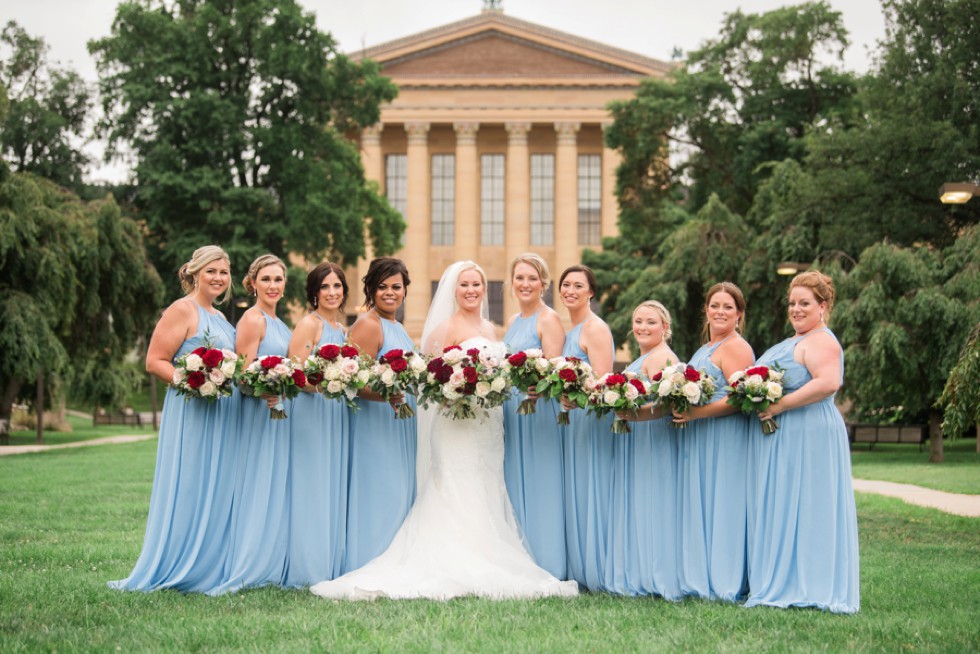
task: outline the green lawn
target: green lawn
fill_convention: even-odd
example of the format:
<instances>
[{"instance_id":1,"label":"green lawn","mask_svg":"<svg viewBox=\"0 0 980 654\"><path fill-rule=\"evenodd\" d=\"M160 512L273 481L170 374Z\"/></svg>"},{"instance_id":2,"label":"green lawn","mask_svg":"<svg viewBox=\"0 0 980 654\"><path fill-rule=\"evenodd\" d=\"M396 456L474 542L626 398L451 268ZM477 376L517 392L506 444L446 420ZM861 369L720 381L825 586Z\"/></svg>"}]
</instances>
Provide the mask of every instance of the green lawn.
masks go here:
<instances>
[{"instance_id":1,"label":"green lawn","mask_svg":"<svg viewBox=\"0 0 980 654\"><path fill-rule=\"evenodd\" d=\"M44 431L42 444L49 445L54 445L88 440L107 436L137 434L151 434L156 432L151 426L111 425L105 425L93 426L92 420L68 415L67 420L72 427L72 431ZM36 445L36 430L19 430L9 433L9 445Z\"/></svg>"},{"instance_id":2,"label":"green lawn","mask_svg":"<svg viewBox=\"0 0 980 654\"><path fill-rule=\"evenodd\" d=\"M929 464L928 443L920 453L917 447L908 445L880 444L870 451L863 444L852 448L852 476L863 479L908 483L943 491L970 494L980 494L980 455L976 451L976 441L972 439L959 439L944 442L945 461L941 464Z\"/></svg>"},{"instance_id":3,"label":"green lawn","mask_svg":"<svg viewBox=\"0 0 980 654\"><path fill-rule=\"evenodd\" d=\"M127 575L140 550L151 482L156 442L0 457L0 651L377 651L596 652L659 651L803 652L822 651L889 652L975 652L980 650L980 566L980 520L956 517L884 497L857 495L861 541L862 612L854 616L837 616L813 610L750 609L695 600L674 604L656 600L587 595L572 600L411 602L341 603L325 601L303 591L257 590L218 598L183 596L171 591L146 594L110 591L104 582Z\"/></svg>"}]
</instances>

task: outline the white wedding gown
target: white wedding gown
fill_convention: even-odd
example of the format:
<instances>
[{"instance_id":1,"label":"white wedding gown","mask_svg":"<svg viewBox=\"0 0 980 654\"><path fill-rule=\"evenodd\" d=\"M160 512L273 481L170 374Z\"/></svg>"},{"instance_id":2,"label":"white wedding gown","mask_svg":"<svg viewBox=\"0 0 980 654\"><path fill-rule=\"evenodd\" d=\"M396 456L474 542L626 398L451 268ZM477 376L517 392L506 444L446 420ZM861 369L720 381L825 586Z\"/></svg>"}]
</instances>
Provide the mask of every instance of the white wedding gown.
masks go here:
<instances>
[{"instance_id":1,"label":"white wedding gown","mask_svg":"<svg viewBox=\"0 0 980 654\"><path fill-rule=\"evenodd\" d=\"M469 420L453 420L435 411L430 429L431 464L419 492L416 502L387 550L361 568L336 579L311 586L311 592L323 597L337 599L371 599L382 597L397 599L422 598L442 600L464 596L476 596L497 599L577 595L576 581L560 581L535 564L523 543L506 490L503 472L504 445L501 408L497 408ZM499 347L483 338L473 338L463 343L463 349L476 346Z\"/></svg>"}]
</instances>

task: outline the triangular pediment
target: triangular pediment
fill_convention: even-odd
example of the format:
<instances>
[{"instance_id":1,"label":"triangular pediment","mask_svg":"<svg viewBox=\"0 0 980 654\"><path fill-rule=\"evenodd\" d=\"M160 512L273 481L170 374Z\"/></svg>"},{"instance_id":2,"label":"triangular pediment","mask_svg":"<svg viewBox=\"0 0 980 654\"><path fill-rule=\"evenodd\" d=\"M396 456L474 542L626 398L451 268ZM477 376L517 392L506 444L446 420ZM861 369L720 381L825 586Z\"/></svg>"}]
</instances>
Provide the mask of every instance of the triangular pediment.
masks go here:
<instances>
[{"instance_id":1,"label":"triangular pediment","mask_svg":"<svg viewBox=\"0 0 980 654\"><path fill-rule=\"evenodd\" d=\"M354 59L369 58L379 62L384 74L396 79L422 77L509 78L513 77L530 78L662 77L671 70L674 65L508 16L499 11L484 11L479 15L366 49L351 55Z\"/></svg>"}]
</instances>

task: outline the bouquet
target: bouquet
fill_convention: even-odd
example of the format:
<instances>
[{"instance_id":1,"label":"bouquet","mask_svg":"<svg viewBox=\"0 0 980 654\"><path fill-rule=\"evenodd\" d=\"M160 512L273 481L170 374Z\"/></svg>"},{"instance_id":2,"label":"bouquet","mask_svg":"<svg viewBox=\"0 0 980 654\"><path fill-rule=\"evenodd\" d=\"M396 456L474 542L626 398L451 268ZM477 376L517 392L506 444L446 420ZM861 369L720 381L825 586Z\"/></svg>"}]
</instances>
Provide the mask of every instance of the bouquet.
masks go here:
<instances>
[{"instance_id":1,"label":"bouquet","mask_svg":"<svg viewBox=\"0 0 980 654\"><path fill-rule=\"evenodd\" d=\"M237 376L241 373L245 361L235 351L205 347L200 347L176 360L172 381L176 394L185 395L185 399L192 397L200 397L214 402L219 396L230 396Z\"/></svg>"},{"instance_id":2,"label":"bouquet","mask_svg":"<svg viewBox=\"0 0 980 654\"><path fill-rule=\"evenodd\" d=\"M687 411L692 406L699 406L707 403L715 392L715 385L710 376L703 370L696 370L692 366L682 363L669 365L651 377L651 392L655 391L659 399L659 404L670 410L682 413ZM671 422L676 428L683 428L685 424Z\"/></svg>"},{"instance_id":3,"label":"bouquet","mask_svg":"<svg viewBox=\"0 0 980 654\"><path fill-rule=\"evenodd\" d=\"M369 386L383 398L390 401L392 397L398 394L409 393L416 394L419 381L426 368L425 359L416 352L394 349L386 352L378 358L371 370ZM396 409L396 419L403 419L409 418L415 415L414 410L406 403L400 403Z\"/></svg>"},{"instance_id":4,"label":"bouquet","mask_svg":"<svg viewBox=\"0 0 980 654\"><path fill-rule=\"evenodd\" d=\"M278 396L279 400L275 406L270 409L270 415L272 419L283 419L287 417L283 403L284 399L296 397L300 391L307 383L306 375L300 366L288 358L273 355L258 358L249 365L239 377L239 384L242 394L257 397L272 395Z\"/></svg>"},{"instance_id":5,"label":"bouquet","mask_svg":"<svg viewBox=\"0 0 980 654\"><path fill-rule=\"evenodd\" d=\"M625 410L634 411L640 407L649 393L647 386L633 372L620 373L611 373L604 375L597 380L595 387L589 395L589 411L599 416L603 416L610 412ZM615 434L624 434L632 432L629 424L616 416L612 424L611 432Z\"/></svg>"},{"instance_id":6,"label":"bouquet","mask_svg":"<svg viewBox=\"0 0 980 654\"><path fill-rule=\"evenodd\" d=\"M350 409L356 410L358 406L354 399L359 391L367 385L371 375L368 362L354 345L325 344L308 357L304 365L304 370L309 384L316 387L323 396L330 399L342 399Z\"/></svg>"},{"instance_id":7,"label":"bouquet","mask_svg":"<svg viewBox=\"0 0 980 654\"><path fill-rule=\"evenodd\" d=\"M783 371L779 368L777 363L771 367L763 366L751 367L743 371L737 371L728 378L728 385L723 389L729 393L727 403L737 408L744 414L756 414L761 411L765 411L773 404L779 401L783 396ZM778 428L778 424L771 417L761 421L762 432L766 435L772 435Z\"/></svg>"},{"instance_id":8,"label":"bouquet","mask_svg":"<svg viewBox=\"0 0 980 654\"><path fill-rule=\"evenodd\" d=\"M510 355L507 360L509 377L513 386L520 392L525 394L532 389L536 389L538 384L550 371L552 365L540 349L528 349ZM525 398L520 403L517 413L521 415L527 415L535 413L536 401L530 398Z\"/></svg>"},{"instance_id":9,"label":"bouquet","mask_svg":"<svg viewBox=\"0 0 980 654\"><path fill-rule=\"evenodd\" d=\"M557 357L550 360L552 366L550 371L539 382L536 389L538 394L554 399L559 398L563 395L583 409L588 406L589 398L589 392L594 388L595 384L591 368L587 362L575 357ZM557 424L566 425L570 424L568 412L563 409L557 415Z\"/></svg>"},{"instance_id":10,"label":"bouquet","mask_svg":"<svg viewBox=\"0 0 980 654\"><path fill-rule=\"evenodd\" d=\"M420 390L420 400L424 406L438 403L443 414L454 419L467 419L476 417L477 408L484 410L501 405L507 398L510 384L507 367L502 356L497 357L492 348L471 348L465 351L457 344L444 349L442 355L429 359L427 366L427 371Z\"/></svg>"}]
</instances>

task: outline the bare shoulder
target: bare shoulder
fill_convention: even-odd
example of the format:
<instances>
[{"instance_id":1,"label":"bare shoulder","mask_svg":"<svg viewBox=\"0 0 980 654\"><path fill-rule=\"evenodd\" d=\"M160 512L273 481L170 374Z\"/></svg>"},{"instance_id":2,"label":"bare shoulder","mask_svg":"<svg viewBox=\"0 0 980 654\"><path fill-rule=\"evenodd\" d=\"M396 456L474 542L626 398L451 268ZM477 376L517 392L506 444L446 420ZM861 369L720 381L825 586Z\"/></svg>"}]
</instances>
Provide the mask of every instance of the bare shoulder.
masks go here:
<instances>
[{"instance_id":1,"label":"bare shoulder","mask_svg":"<svg viewBox=\"0 0 980 654\"><path fill-rule=\"evenodd\" d=\"M499 335L497 325L488 320L483 320L481 327L481 334L489 340L494 341L499 340Z\"/></svg>"},{"instance_id":2,"label":"bare shoulder","mask_svg":"<svg viewBox=\"0 0 980 654\"><path fill-rule=\"evenodd\" d=\"M838 355L842 350L838 340L831 334L822 330L809 335L800 342L797 349L801 349L804 353L808 352L820 355Z\"/></svg>"},{"instance_id":3,"label":"bare shoulder","mask_svg":"<svg viewBox=\"0 0 980 654\"><path fill-rule=\"evenodd\" d=\"M722 344L719 348L720 353L725 357L731 357L746 358L744 357L754 358L754 354L751 345L739 334L736 338L731 338Z\"/></svg>"},{"instance_id":4,"label":"bare shoulder","mask_svg":"<svg viewBox=\"0 0 980 654\"><path fill-rule=\"evenodd\" d=\"M553 309L551 307L545 306L539 315L538 320L539 327L542 327L550 329L556 329L561 330L564 334L564 328L557 312Z\"/></svg>"},{"instance_id":5,"label":"bare shoulder","mask_svg":"<svg viewBox=\"0 0 980 654\"><path fill-rule=\"evenodd\" d=\"M591 339L607 339L612 340L611 330L606 322L597 316L597 318L586 321L582 330L585 335Z\"/></svg>"},{"instance_id":6,"label":"bare shoulder","mask_svg":"<svg viewBox=\"0 0 980 654\"><path fill-rule=\"evenodd\" d=\"M520 316L520 312L517 312L511 316L506 320L505 325L505 329L509 329L516 319Z\"/></svg>"},{"instance_id":7,"label":"bare shoulder","mask_svg":"<svg viewBox=\"0 0 980 654\"><path fill-rule=\"evenodd\" d=\"M371 310L360 315L351 328L348 334L349 340L360 348L364 352L372 356L376 356L383 342L383 329L380 318Z\"/></svg>"},{"instance_id":8,"label":"bare shoulder","mask_svg":"<svg viewBox=\"0 0 980 654\"><path fill-rule=\"evenodd\" d=\"M264 325L265 321L264 316L260 309L253 306L245 311L238 322L238 328L244 327L251 328L258 328Z\"/></svg>"}]
</instances>

